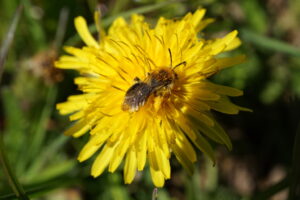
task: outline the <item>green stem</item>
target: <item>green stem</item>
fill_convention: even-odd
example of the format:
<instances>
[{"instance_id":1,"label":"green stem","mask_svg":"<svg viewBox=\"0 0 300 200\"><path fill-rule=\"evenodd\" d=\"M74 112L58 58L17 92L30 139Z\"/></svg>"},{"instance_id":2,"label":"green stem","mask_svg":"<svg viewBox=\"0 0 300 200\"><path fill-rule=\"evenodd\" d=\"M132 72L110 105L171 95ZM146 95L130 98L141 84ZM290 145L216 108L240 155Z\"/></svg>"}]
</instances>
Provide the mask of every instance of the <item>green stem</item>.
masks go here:
<instances>
[{"instance_id":1,"label":"green stem","mask_svg":"<svg viewBox=\"0 0 300 200\"><path fill-rule=\"evenodd\" d=\"M29 200L29 198L26 194L20 183L18 181L10 166L4 150L3 141L2 135L0 135L0 162L3 168L4 174L7 177L9 184L11 187L16 196L21 200Z\"/></svg>"},{"instance_id":2,"label":"green stem","mask_svg":"<svg viewBox=\"0 0 300 200\"><path fill-rule=\"evenodd\" d=\"M152 200L157 200L158 196L158 189L156 188L154 188L152 194Z\"/></svg>"}]
</instances>

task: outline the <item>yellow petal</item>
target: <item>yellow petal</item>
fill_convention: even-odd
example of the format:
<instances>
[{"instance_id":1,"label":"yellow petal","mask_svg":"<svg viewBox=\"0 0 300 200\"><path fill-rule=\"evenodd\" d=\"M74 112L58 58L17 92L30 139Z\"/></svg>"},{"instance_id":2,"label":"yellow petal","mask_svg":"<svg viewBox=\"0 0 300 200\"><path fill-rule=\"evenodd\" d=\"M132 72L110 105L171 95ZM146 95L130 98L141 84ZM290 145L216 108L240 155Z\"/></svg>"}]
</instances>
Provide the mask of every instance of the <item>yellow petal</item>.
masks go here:
<instances>
[{"instance_id":1,"label":"yellow petal","mask_svg":"<svg viewBox=\"0 0 300 200\"><path fill-rule=\"evenodd\" d=\"M176 143L178 147L182 149L182 150L187 156L191 162L195 162L197 159L196 152L195 152L193 147L187 138L185 137L183 132L179 132L181 133L177 133L176 138ZM192 135L193 137L195 134L195 141L197 138L197 134L193 131L190 129L185 129L184 132L190 136Z\"/></svg>"},{"instance_id":2,"label":"yellow petal","mask_svg":"<svg viewBox=\"0 0 300 200\"><path fill-rule=\"evenodd\" d=\"M159 166L157 160L155 152L155 148L154 151L150 152L148 152L148 156L149 164L153 169L157 171L159 170Z\"/></svg>"},{"instance_id":3,"label":"yellow petal","mask_svg":"<svg viewBox=\"0 0 300 200\"><path fill-rule=\"evenodd\" d=\"M126 158L124 169L124 179L126 184L128 184L132 182L135 176L135 175L137 168L137 162L135 149L134 151L132 147L128 152Z\"/></svg>"},{"instance_id":4,"label":"yellow petal","mask_svg":"<svg viewBox=\"0 0 300 200\"><path fill-rule=\"evenodd\" d=\"M129 140L127 139L123 139L126 141L122 141L116 149L114 153L113 157L109 165L109 169L108 170L109 172L113 172L117 169L124 157L124 156L128 149L129 145Z\"/></svg>"},{"instance_id":5,"label":"yellow petal","mask_svg":"<svg viewBox=\"0 0 300 200\"><path fill-rule=\"evenodd\" d=\"M150 166L150 171L152 179L153 182L156 187L163 187L164 185L165 180L164 177L163 173L161 171L157 171L155 170Z\"/></svg>"},{"instance_id":6,"label":"yellow petal","mask_svg":"<svg viewBox=\"0 0 300 200\"><path fill-rule=\"evenodd\" d=\"M193 97L201 100L210 100L214 101L219 99L221 97L217 94L216 94L212 91L202 89L198 89L198 91L193 92L195 93L195 97Z\"/></svg>"},{"instance_id":7,"label":"yellow petal","mask_svg":"<svg viewBox=\"0 0 300 200\"><path fill-rule=\"evenodd\" d=\"M241 40L237 37L235 38L228 44L227 45L225 49L223 50L225 51L229 51L234 49L240 46L241 44Z\"/></svg>"},{"instance_id":8,"label":"yellow petal","mask_svg":"<svg viewBox=\"0 0 300 200\"><path fill-rule=\"evenodd\" d=\"M92 101L95 96L92 94L83 94L81 95L76 95L70 96L68 97L68 101L62 103L58 103L56 106L56 107L62 115L69 114L76 111L83 109L88 106L89 103L92 102Z\"/></svg>"},{"instance_id":9,"label":"yellow petal","mask_svg":"<svg viewBox=\"0 0 300 200\"><path fill-rule=\"evenodd\" d=\"M229 150L232 150L232 144L229 137L228 136L224 130L219 124L220 123L215 123L215 131L222 140Z\"/></svg>"},{"instance_id":10,"label":"yellow petal","mask_svg":"<svg viewBox=\"0 0 300 200\"><path fill-rule=\"evenodd\" d=\"M206 10L204 9L197 9L195 13L193 13L192 17L191 22L195 28L196 27L200 24L200 23L205 14Z\"/></svg>"},{"instance_id":11,"label":"yellow petal","mask_svg":"<svg viewBox=\"0 0 300 200\"><path fill-rule=\"evenodd\" d=\"M114 146L110 146L106 144L99 155L97 157L92 166L91 173L92 176L95 177L100 176L109 163L112 157L114 150Z\"/></svg>"},{"instance_id":12,"label":"yellow petal","mask_svg":"<svg viewBox=\"0 0 300 200\"><path fill-rule=\"evenodd\" d=\"M176 157L176 158L179 162L185 169L188 173L190 175L192 175L194 171L194 167L193 164L188 155L186 155L184 151L179 147L177 143L172 145L172 149Z\"/></svg>"},{"instance_id":13,"label":"yellow petal","mask_svg":"<svg viewBox=\"0 0 300 200\"><path fill-rule=\"evenodd\" d=\"M202 111L203 112L189 108L184 112L187 114L187 115L193 118L199 119L200 120L209 126L213 126L214 124L214 120L204 112ZM210 105L212 103L210 102L206 104Z\"/></svg>"},{"instance_id":14,"label":"yellow petal","mask_svg":"<svg viewBox=\"0 0 300 200\"><path fill-rule=\"evenodd\" d=\"M215 84L209 81L203 81L199 84L199 88L203 88L209 90L210 90L218 94L230 96L239 96L243 95L243 91L242 91L238 89L226 86L222 86L222 85Z\"/></svg>"},{"instance_id":15,"label":"yellow petal","mask_svg":"<svg viewBox=\"0 0 300 200\"><path fill-rule=\"evenodd\" d=\"M209 47L213 50L210 52L214 55L216 55L225 50L227 47L236 37L238 33L238 32L239 31L235 30L231 32L226 35L225 37L217 39L210 45L207 46Z\"/></svg>"},{"instance_id":16,"label":"yellow petal","mask_svg":"<svg viewBox=\"0 0 300 200\"><path fill-rule=\"evenodd\" d=\"M81 119L84 115L84 112L83 111L79 111L69 116L70 121L73 121Z\"/></svg>"},{"instance_id":17,"label":"yellow petal","mask_svg":"<svg viewBox=\"0 0 300 200\"><path fill-rule=\"evenodd\" d=\"M219 101L206 101L207 104L213 109L220 112L228 114L238 114L240 109L240 108L229 101L228 98L224 97L221 97Z\"/></svg>"},{"instance_id":18,"label":"yellow petal","mask_svg":"<svg viewBox=\"0 0 300 200\"><path fill-rule=\"evenodd\" d=\"M215 141L222 144L225 144L230 151L232 149L232 145L230 140L228 136L225 132L216 121L213 127L211 127L207 126L204 122L203 124L200 120L196 122L195 121L194 126L195 126L203 133L210 138Z\"/></svg>"},{"instance_id":19,"label":"yellow petal","mask_svg":"<svg viewBox=\"0 0 300 200\"><path fill-rule=\"evenodd\" d=\"M210 24L216 21L214 20L216 19L211 18L207 18L207 19L202 20L200 24L199 22L198 28L197 26L196 30L198 32L200 31Z\"/></svg>"},{"instance_id":20,"label":"yellow petal","mask_svg":"<svg viewBox=\"0 0 300 200\"><path fill-rule=\"evenodd\" d=\"M92 47L99 48L99 44L97 42L90 33L88 29L87 23L83 17L79 16L80 17L76 17L74 23L75 21L75 27L78 33L82 39L85 43L87 45Z\"/></svg>"},{"instance_id":21,"label":"yellow petal","mask_svg":"<svg viewBox=\"0 0 300 200\"><path fill-rule=\"evenodd\" d=\"M89 142L83 147L83 148L80 153L78 157L78 159L81 163L82 162L86 160L92 156L102 145L103 143L96 144Z\"/></svg>"},{"instance_id":22,"label":"yellow petal","mask_svg":"<svg viewBox=\"0 0 300 200\"><path fill-rule=\"evenodd\" d=\"M72 126L64 132L64 134L70 136L72 135L74 137L79 137L86 133L91 127L90 123L88 121L84 120L79 120L81 121L77 122Z\"/></svg>"},{"instance_id":23,"label":"yellow petal","mask_svg":"<svg viewBox=\"0 0 300 200\"><path fill-rule=\"evenodd\" d=\"M146 162L146 152L147 148L146 150L147 145L146 147L147 142L146 138L146 134L145 132L138 142L137 146L136 150L137 148L137 167L139 171L143 170L144 167Z\"/></svg>"},{"instance_id":24,"label":"yellow petal","mask_svg":"<svg viewBox=\"0 0 300 200\"><path fill-rule=\"evenodd\" d=\"M211 146L207 140L199 133L197 133L197 139L192 141L199 150L200 150L207 155L208 155L211 160L215 163L215 157L214 152Z\"/></svg>"},{"instance_id":25,"label":"yellow petal","mask_svg":"<svg viewBox=\"0 0 300 200\"><path fill-rule=\"evenodd\" d=\"M163 174L165 179L169 179L170 178L171 170L169 160L160 148L156 148L155 151L157 162L160 170Z\"/></svg>"},{"instance_id":26,"label":"yellow petal","mask_svg":"<svg viewBox=\"0 0 300 200\"><path fill-rule=\"evenodd\" d=\"M215 63L210 67L215 68L219 70L236 65L243 63L246 59L246 56L244 55L238 55L240 56L231 57L221 58L217 59Z\"/></svg>"}]
</instances>

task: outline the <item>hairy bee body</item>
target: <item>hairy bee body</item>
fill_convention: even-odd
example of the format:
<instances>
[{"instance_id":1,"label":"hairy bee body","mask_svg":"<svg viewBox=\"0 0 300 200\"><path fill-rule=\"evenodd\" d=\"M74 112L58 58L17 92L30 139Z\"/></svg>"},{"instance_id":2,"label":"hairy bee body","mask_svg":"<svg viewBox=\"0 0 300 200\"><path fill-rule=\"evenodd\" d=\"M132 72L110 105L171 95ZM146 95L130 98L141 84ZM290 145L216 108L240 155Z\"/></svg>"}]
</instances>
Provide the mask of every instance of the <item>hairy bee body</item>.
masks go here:
<instances>
[{"instance_id":1,"label":"hairy bee body","mask_svg":"<svg viewBox=\"0 0 300 200\"><path fill-rule=\"evenodd\" d=\"M156 95L161 95L165 92L169 92L172 88L176 79L177 79L177 75L172 68L163 67L158 70L152 72L148 74L144 81L140 81L137 77L136 79L136 83L131 86L126 92L124 100L122 106L122 110L131 112L135 112L138 111L141 106L143 106L151 95L158 96Z\"/></svg>"},{"instance_id":2,"label":"hairy bee body","mask_svg":"<svg viewBox=\"0 0 300 200\"><path fill-rule=\"evenodd\" d=\"M133 112L138 111L139 107L143 106L152 92L153 88L146 83L142 82L138 82L133 85L127 90L122 107L122 108L124 111L128 110L131 112Z\"/></svg>"}]
</instances>

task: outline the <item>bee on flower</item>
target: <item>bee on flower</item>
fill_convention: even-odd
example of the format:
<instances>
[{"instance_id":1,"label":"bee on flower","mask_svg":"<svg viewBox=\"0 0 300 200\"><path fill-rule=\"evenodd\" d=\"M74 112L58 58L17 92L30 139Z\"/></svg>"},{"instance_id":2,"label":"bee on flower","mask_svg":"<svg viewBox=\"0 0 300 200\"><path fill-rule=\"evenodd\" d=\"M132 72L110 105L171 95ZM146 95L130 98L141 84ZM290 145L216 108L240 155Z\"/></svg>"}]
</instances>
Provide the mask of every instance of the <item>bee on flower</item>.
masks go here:
<instances>
[{"instance_id":1,"label":"bee on flower","mask_svg":"<svg viewBox=\"0 0 300 200\"><path fill-rule=\"evenodd\" d=\"M166 179L171 179L170 159L173 154L176 158L189 173L193 173L193 164L197 158L194 146L215 161L214 152L207 138L225 145L231 150L232 146L229 138L212 115L212 110L228 114L236 114L240 111L250 110L233 104L228 97L240 96L244 93L237 89L212 83L207 78L223 69L244 62L245 56L241 55L233 57L217 57L221 53L237 48L241 43L237 36L238 32L233 30L222 38L211 40L198 37L198 33L214 20L204 19L205 9L198 9L193 14L189 13L179 20L169 20L161 17L153 29L145 20L143 16L133 15L129 24L121 17L115 20L107 32L99 30L102 34L101 41L96 41L89 32L86 22L83 17L76 17L75 26L86 46L81 48L65 47L65 51L70 55L61 56L55 64L57 68L77 70L81 75L74 80L83 94L70 96L66 102L56 105L61 114L70 114L70 120L76 123L64 133L77 138L87 133L91 136L77 158L81 162L87 160L93 155L97 154L91 170L92 176L96 177L102 174L106 168L110 172L114 172L125 159L124 176L125 183L131 183L135 177L136 171L143 171L147 162L150 167L151 176L155 187L162 187ZM97 12L95 18L97 24Z\"/></svg>"}]
</instances>

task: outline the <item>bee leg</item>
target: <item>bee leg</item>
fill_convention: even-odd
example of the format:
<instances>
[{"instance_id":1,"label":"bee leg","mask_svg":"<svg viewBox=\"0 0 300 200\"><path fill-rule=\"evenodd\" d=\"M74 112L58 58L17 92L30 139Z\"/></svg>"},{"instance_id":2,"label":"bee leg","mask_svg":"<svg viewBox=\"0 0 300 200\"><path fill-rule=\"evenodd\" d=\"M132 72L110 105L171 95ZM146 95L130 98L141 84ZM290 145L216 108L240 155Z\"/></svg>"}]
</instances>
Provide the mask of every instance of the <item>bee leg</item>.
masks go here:
<instances>
[{"instance_id":1,"label":"bee leg","mask_svg":"<svg viewBox=\"0 0 300 200\"><path fill-rule=\"evenodd\" d=\"M176 81L177 79L178 81L178 74L176 73L174 73Z\"/></svg>"},{"instance_id":2,"label":"bee leg","mask_svg":"<svg viewBox=\"0 0 300 200\"><path fill-rule=\"evenodd\" d=\"M154 91L153 95L154 93L154 97L159 97L157 96L162 97L163 96L163 92L158 91Z\"/></svg>"},{"instance_id":3,"label":"bee leg","mask_svg":"<svg viewBox=\"0 0 300 200\"><path fill-rule=\"evenodd\" d=\"M137 83L141 82L140 78L136 77L134 79L135 84L136 83Z\"/></svg>"}]
</instances>

